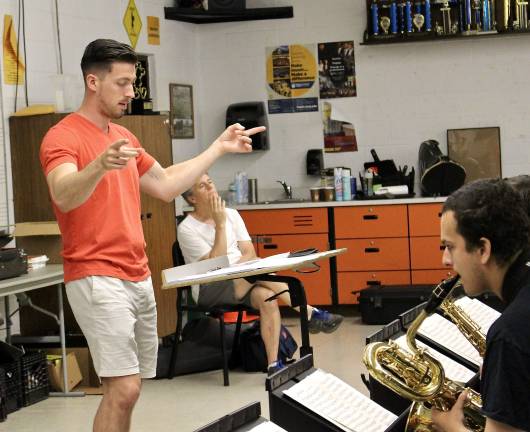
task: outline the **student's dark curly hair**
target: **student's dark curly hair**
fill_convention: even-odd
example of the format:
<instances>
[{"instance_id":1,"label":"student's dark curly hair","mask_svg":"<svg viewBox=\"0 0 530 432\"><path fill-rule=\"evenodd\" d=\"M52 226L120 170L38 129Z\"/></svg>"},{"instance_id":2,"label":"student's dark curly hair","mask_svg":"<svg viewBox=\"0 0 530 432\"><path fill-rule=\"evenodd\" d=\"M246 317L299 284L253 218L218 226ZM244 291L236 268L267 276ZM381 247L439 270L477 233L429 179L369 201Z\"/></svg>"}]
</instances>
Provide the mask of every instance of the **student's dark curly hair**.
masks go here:
<instances>
[{"instance_id":1,"label":"student's dark curly hair","mask_svg":"<svg viewBox=\"0 0 530 432\"><path fill-rule=\"evenodd\" d=\"M84 52L81 62L81 67L84 78L89 72L100 71L110 71L113 62L123 62L132 64L136 64L137 60L137 56L133 49L129 45L110 39L97 39L88 44Z\"/></svg>"},{"instance_id":2,"label":"student's dark curly hair","mask_svg":"<svg viewBox=\"0 0 530 432\"><path fill-rule=\"evenodd\" d=\"M457 224L457 232L465 238L467 251L473 250L481 246L480 238L486 238L490 240L492 248L492 254L500 265L508 263L515 254L527 246L529 239L529 219L520 194L503 179L484 179L472 182L459 189L449 196L443 206L442 213L453 210Z\"/></svg>"},{"instance_id":3,"label":"student's dark curly hair","mask_svg":"<svg viewBox=\"0 0 530 432\"><path fill-rule=\"evenodd\" d=\"M521 195L525 209L530 218L530 175L519 175L512 177L506 179L506 182L511 186Z\"/></svg>"}]
</instances>

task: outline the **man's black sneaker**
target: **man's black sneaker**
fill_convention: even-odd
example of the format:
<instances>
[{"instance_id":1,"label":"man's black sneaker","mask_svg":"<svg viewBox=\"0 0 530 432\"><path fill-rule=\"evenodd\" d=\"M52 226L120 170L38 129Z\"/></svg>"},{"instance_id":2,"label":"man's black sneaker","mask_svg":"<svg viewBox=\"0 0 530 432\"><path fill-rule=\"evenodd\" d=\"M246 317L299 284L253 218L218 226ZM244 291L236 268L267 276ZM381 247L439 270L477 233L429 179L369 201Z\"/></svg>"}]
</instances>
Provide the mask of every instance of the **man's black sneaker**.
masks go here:
<instances>
[{"instance_id":1,"label":"man's black sneaker","mask_svg":"<svg viewBox=\"0 0 530 432\"><path fill-rule=\"evenodd\" d=\"M331 333L335 331L340 325L343 320L343 315L333 314L327 311L321 310L315 308L309 321L308 326L309 332L315 334L321 332L327 333Z\"/></svg>"},{"instance_id":2,"label":"man's black sneaker","mask_svg":"<svg viewBox=\"0 0 530 432\"><path fill-rule=\"evenodd\" d=\"M272 365L268 367L267 371L267 375L270 376L282 369L286 367L281 360L279 360Z\"/></svg>"}]
</instances>

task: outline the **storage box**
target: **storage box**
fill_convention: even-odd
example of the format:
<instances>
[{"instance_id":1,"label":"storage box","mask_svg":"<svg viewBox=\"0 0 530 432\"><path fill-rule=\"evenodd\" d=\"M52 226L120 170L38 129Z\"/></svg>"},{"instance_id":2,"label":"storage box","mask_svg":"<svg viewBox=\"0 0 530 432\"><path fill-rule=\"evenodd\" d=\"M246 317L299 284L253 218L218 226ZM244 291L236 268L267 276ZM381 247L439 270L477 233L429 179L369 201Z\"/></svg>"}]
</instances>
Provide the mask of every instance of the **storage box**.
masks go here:
<instances>
[{"instance_id":1,"label":"storage box","mask_svg":"<svg viewBox=\"0 0 530 432\"><path fill-rule=\"evenodd\" d=\"M77 347L75 348L67 348L67 364L68 362L68 354L75 354L75 356L81 376L81 380L75 388L73 389L77 391L82 391L88 394L103 394L103 391L100 380L95 371L88 347ZM61 349L57 348L45 350L50 354L61 355ZM69 376L69 382L70 380L70 374Z\"/></svg>"},{"instance_id":2,"label":"storage box","mask_svg":"<svg viewBox=\"0 0 530 432\"><path fill-rule=\"evenodd\" d=\"M53 390L64 392L65 388L63 380L63 368L61 355L53 355L47 354L48 365L48 369L50 384ZM69 352L66 357L67 369L68 376L67 391L71 391L74 387L82 381L82 376L75 353Z\"/></svg>"},{"instance_id":3,"label":"storage box","mask_svg":"<svg viewBox=\"0 0 530 432\"><path fill-rule=\"evenodd\" d=\"M44 222L32 222L16 223L14 234L16 241L17 247L22 248L29 255L48 255L50 264L57 264L62 263L62 258L60 254L62 247L62 241L59 228L57 222L53 221L48 221Z\"/></svg>"},{"instance_id":4,"label":"storage box","mask_svg":"<svg viewBox=\"0 0 530 432\"><path fill-rule=\"evenodd\" d=\"M23 399L23 406L28 406L48 398L49 394L49 376L47 366L46 356L43 351L27 352L20 360L21 362L21 375Z\"/></svg>"}]
</instances>

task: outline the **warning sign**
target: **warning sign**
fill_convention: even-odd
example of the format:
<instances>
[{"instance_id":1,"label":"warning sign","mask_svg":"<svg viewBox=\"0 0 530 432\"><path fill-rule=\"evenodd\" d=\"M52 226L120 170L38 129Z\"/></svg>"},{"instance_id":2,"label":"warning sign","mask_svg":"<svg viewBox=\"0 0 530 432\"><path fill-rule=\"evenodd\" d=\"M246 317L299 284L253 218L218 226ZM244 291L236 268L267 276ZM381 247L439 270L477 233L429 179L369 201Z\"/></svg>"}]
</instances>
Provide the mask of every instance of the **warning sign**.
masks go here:
<instances>
[{"instance_id":1,"label":"warning sign","mask_svg":"<svg viewBox=\"0 0 530 432\"><path fill-rule=\"evenodd\" d=\"M142 26L142 22L139 14L134 0L129 0L129 2L125 14L123 18L123 23L130 40L132 48L135 48L137 43Z\"/></svg>"}]
</instances>

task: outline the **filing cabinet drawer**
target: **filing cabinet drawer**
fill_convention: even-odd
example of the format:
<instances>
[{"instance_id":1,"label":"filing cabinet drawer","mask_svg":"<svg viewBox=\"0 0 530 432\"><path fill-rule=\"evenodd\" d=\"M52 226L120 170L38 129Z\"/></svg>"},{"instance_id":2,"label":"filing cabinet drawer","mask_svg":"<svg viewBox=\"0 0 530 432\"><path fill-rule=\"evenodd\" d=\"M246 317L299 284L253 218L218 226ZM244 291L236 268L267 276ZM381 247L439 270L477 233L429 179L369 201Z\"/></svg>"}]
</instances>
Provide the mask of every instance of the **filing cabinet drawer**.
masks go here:
<instances>
[{"instance_id":1,"label":"filing cabinet drawer","mask_svg":"<svg viewBox=\"0 0 530 432\"><path fill-rule=\"evenodd\" d=\"M355 238L408 237L407 205L378 205L376 206L342 207L334 209L335 219L335 228L336 238Z\"/></svg>"},{"instance_id":2,"label":"filing cabinet drawer","mask_svg":"<svg viewBox=\"0 0 530 432\"><path fill-rule=\"evenodd\" d=\"M442 262L443 250L439 237L411 237L410 240L411 262L411 269L439 269L444 267Z\"/></svg>"},{"instance_id":3,"label":"filing cabinet drawer","mask_svg":"<svg viewBox=\"0 0 530 432\"><path fill-rule=\"evenodd\" d=\"M358 304L358 294L352 294L352 291L359 291L371 285L408 285L411 281L409 271L382 271L378 272L338 272L338 296L339 304Z\"/></svg>"},{"instance_id":4,"label":"filing cabinet drawer","mask_svg":"<svg viewBox=\"0 0 530 432\"><path fill-rule=\"evenodd\" d=\"M412 280L412 284L417 284L422 285L429 284L438 285L441 281L453 276L456 274L452 269L448 268L447 269L431 270L413 270L411 273Z\"/></svg>"},{"instance_id":5,"label":"filing cabinet drawer","mask_svg":"<svg viewBox=\"0 0 530 432\"><path fill-rule=\"evenodd\" d=\"M328 227L327 208L305 208L303 209L259 210L239 211L242 217L249 233L254 235L265 234L295 234L318 233L328 233Z\"/></svg>"},{"instance_id":6,"label":"filing cabinet drawer","mask_svg":"<svg viewBox=\"0 0 530 432\"><path fill-rule=\"evenodd\" d=\"M413 204L408 206L409 221L410 237L423 236L440 236L440 220L443 203L438 203L434 204Z\"/></svg>"},{"instance_id":7,"label":"filing cabinet drawer","mask_svg":"<svg viewBox=\"0 0 530 432\"><path fill-rule=\"evenodd\" d=\"M337 256L337 267L338 271L361 271L384 270L409 270L409 246L407 238L393 238L377 239L342 240L337 240L336 244L337 248L348 248L347 252Z\"/></svg>"}]
</instances>

